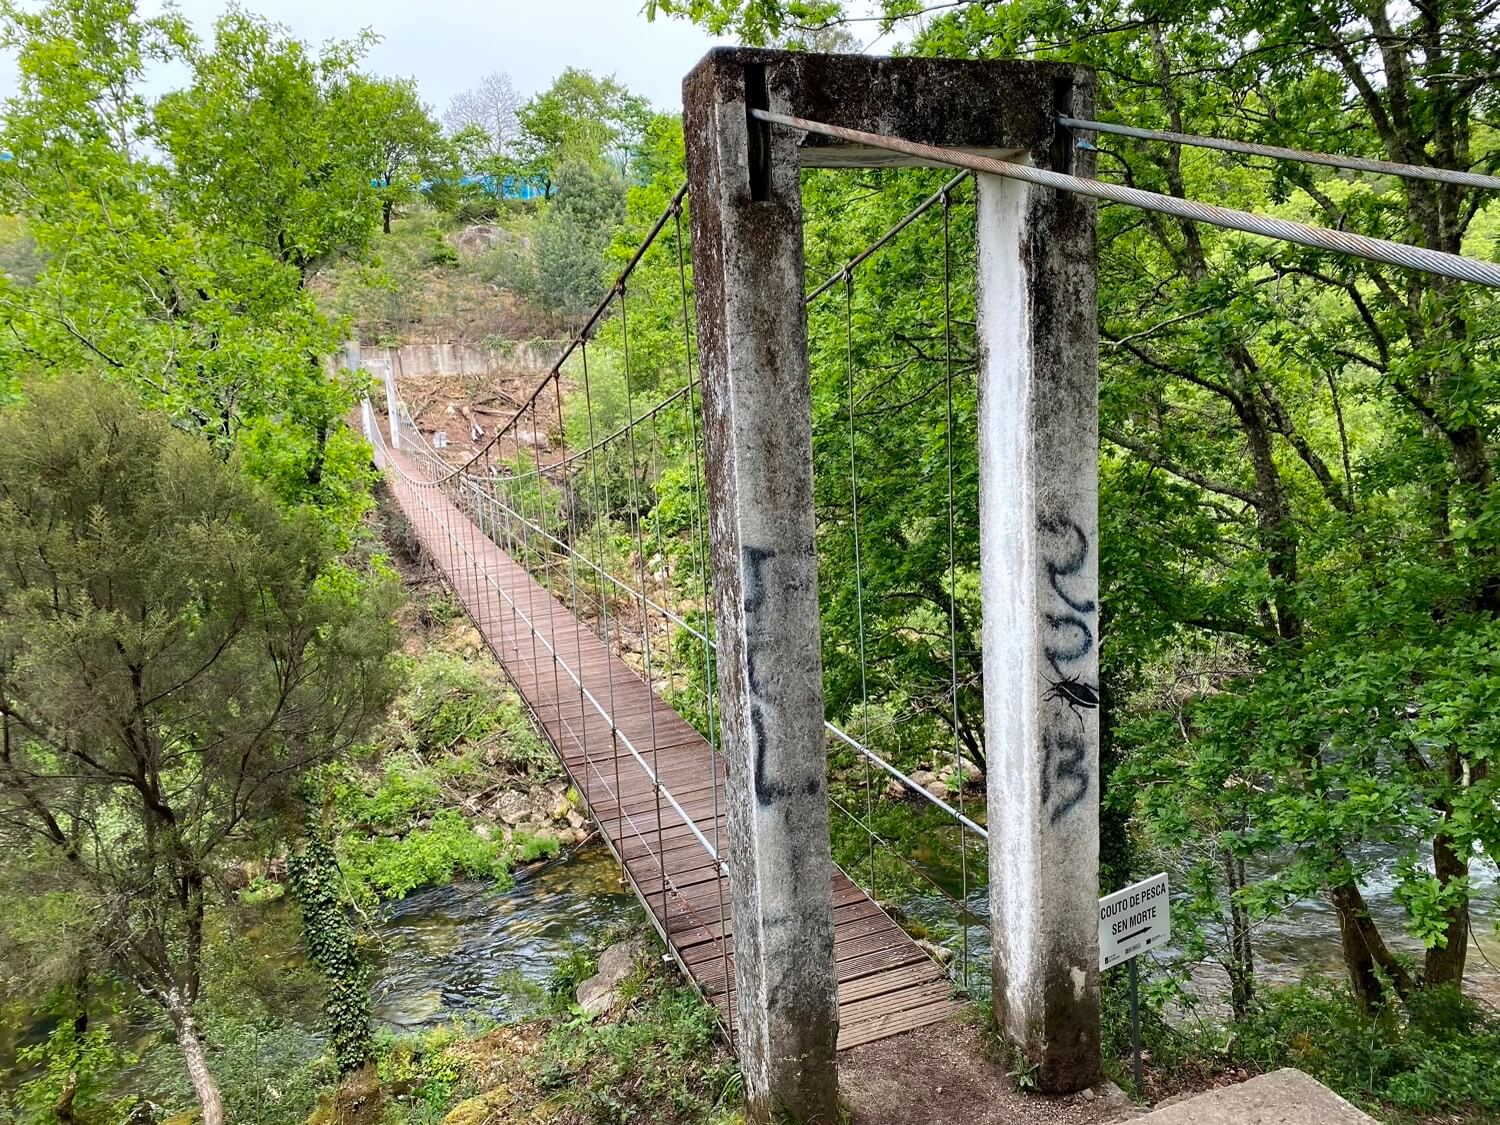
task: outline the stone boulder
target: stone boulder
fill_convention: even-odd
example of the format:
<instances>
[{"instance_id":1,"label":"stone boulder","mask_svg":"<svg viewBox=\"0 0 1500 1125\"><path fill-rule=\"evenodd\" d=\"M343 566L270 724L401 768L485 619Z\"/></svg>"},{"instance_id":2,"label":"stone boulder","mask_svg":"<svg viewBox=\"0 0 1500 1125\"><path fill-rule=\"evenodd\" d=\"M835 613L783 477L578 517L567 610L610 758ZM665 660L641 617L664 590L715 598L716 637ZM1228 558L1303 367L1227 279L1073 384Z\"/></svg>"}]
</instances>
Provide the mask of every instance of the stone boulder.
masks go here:
<instances>
[{"instance_id":1,"label":"stone boulder","mask_svg":"<svg viewBox=\"0 0 1500 1125\"><path fill-rule=\"evenodd\" d=\"M443 1118L443 1125L492 1125L510 1120L509 1111L516 1100L509 1087L502 1085L460 1102Z\"/></svg>"},{"instance_id":2,"label":"stone boulder","mask_svg":"<svg viewBox=\"0 0 1500 1125\"><path fill-rule=\"evenodd\" d=\"M530 799L526 794L516 790L507 790L497 800L490 810L491 816L510 827L516 827L530 818L533 814L533 808Z\"/></svg>"},{"instance_id":3,"label":"stone boulder","mask_svg":"<svg viewBox=\"0 0 1500 1125\"><path fill-rule=\"evenodd\" d=\"M1303 1072L1288 1068L1254 1077L1241 1084L1217 1088L1169 1105L1164 1104L1137 1120L1142 1125L1376 1125L1376 1121Z\"/></svg>"},{"instance_id":4,"label":"stone boulder","mask_svg":"<svg viewBox=\"0 0 1500 1125\"><path fill-rule=\"evenodd\" d=\"M597 973L580 984L576 993L576 1001L584 1012L594 1015L608 1013L619 1005L619 986L629 978L646 955L645 940L637 938L611 945L600 955Z\"/></svg>"},{"instance_id":5,"label":"stone boulder","mask_svg":"<svg viewBox=\"0 0 1500 1125\"><path fill-rule=\"evenodd\" d=\"M965 786L977 785L983 781L984 774L980 767L970 759L961 757L956 764L950 763L944 767L943 772L944 780L951 786L958 784Z\"/></svg>"},{"instance_id":6,"label":"stone boulder","mask_svg":"<svg viewBox=\"0 0 1500 1125\"><path fill-rule=\"evenodd\" d=\"M524 249L529 249L528 241L494 224L473 224L453 237L458 252L468 255L478 255L501 246L517 245Z\"/></svg>"}]
</instances>

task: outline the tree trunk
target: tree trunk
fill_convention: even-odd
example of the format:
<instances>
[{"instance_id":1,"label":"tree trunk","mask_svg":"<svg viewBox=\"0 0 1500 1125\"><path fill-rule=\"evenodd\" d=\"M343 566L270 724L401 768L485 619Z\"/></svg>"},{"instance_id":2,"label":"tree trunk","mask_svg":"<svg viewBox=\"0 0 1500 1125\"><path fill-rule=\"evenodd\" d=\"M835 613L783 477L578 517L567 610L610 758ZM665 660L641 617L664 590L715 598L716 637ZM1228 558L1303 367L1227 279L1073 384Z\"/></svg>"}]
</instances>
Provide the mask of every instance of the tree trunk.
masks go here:
<instances>
[{"instance_id":1,"label":"tree trunk","mask_svg":"<svg viewBox=\"0 0 1500 1125\"><path fill-rule=\"evenodd\" d=\"M61 1093L53 1108L58 1125L74 1125L75 1119L73 1112L73 1104L76 1098L78 1083L78 1071L71 1071L67 1076Z\"/></svg>"},{"instance_id":2,"label":"tree trunk","mask_svg":"<svg viewBox=\"0 0 1500 1125\"><path fill-rule=\"evenodd\" d=\"M1238 894L1245 884L1243 861L1225 849L1220 849L1220 857L1226 881L1230 924L1230 954L1228 967L1231 986L1231 1009L1235 1020L1243 1020L1248 1016L1254 995L1254 963L1253 944L1248 914L1244 906L1238 899Z\"/></svg>"},{"instance_id":3,"label":"tree trunk","mask_svg":"<svg viewBox=\"0 0 1500 1125\"><path fill-rule=\"evenodd\" d=\"M75 1007L73 1019L73 1027L76 1037L80 1039L87 1033L89 1025L88 1005L89 963L83 955L79 953L74 969L72 984Z\"/></svg>"},{"instance_id":4,"label":"tree trunk","mask_svg":"<svg viewBox=\"0 0 1500 1125\"><path fill-rule=\"evenodd\" d=\"M383 232L387 235L391 234L392 226L393 202L389 199L382 201Z\"/></svg>"},{"instance_id":5,"label":"tree trunk","mask_svg":"<svg viewBox=\"0 0 1500 1125\"><path fill-rule=\"evenodd\" d=\"M1390 952L1372 919L1358 886L1351 880L1330 887L1330 899L1337 911L1343 957L1350 976L1351 989L1362 1009L1369 1013L1384 1000L1385 992L1379 973L1384 972L1402 997L1412 990L1412 979Z\"/></svg>"},{"instance_id":6,"label":"tree trunk","mask_svg":"<svg viewBox=\"0 0 1500 1125\"><path fill-rule=\"evenodd\" d=\"M167 1002L168 1013L173 1023L179 1045L184 1057L190 1079L202 1112L202 1125L225 1125L225 1116L221 1095L207 1064L204 1045L190 1007L176 995L171 995Z\"/></svg>"},{"instance_id":7,"label":"tree trunk","mask_svg":"<svg viewBox=\"0 0 1500 1125\"><path fill-rule=\"evenodd\" d=\"M1468 896L1464 895L1446 911L1445 944L1427 949L1425 960L1424 985L1461 984L1465 968L1469 929L1469 909ZM1446 891L1454 882L1466 879L1469 867L1468 858L1455 847L1446 830L1440 829L1433 837L1434 870L1439 886ZM1447 809L1444 820L1446 825Z\"/></svg>"}]
</instances>

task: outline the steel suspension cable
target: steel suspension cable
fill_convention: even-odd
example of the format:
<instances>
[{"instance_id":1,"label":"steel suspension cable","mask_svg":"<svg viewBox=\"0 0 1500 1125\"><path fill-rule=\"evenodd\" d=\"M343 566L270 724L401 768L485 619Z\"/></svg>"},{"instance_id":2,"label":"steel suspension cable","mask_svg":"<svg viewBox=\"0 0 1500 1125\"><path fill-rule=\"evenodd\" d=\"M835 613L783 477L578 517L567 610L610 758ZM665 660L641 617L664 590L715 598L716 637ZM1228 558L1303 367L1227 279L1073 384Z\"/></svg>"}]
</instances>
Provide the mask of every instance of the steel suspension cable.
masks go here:
<instances>
[{"instance_id":1,"label":"steel suspension cable","mask_svg":"<svg viewBox=\"0 0 1500 1125\"><path fill-rule=\"evenodd\" d=\"M846 746L867 758L869 762L915 794L955 819L973 834L982 839L987 839L987 830L947 802L931 793L908 775L872 751L833 722L825 720L825 730ZM711 659L716 649L716 643L713 637L697 629L684 619L664 607L653 602L652 608L667 617L675 625L703 644ZM577 560L600 576L600 582L608 581L634 597L638 597L638 591L611 574L594 560L575 552ZM517 523L536 531L537 527L509 506L495 500L498 510ZM549 536L555 544L563 546L558 540ZM715 723L711 729L717 732Z\"/></svg>"},{"instance_id":2,"label":"steel suspension cable","mask_svg":"<svg viewBox=\"0 0 1500 1125\"><path fill-rule=\"evenodd\" d=\"M1500 189L1500 176L1466 171L1300 149L1168 131L1147 129L1114 123L1059 116L1057 121L1065 127L1236 153L1402 177L1486 189Z\"/></svg>"},{"instance_id":3,"label":"steel suspension cable","mask_svg":"<svg viewBox=\"0 0 1500 1125\"><path fill-rule=\"evenodd\" d=\"M583 665L581 606L579 600L577 553L565 546L564 550L569 564L569 579L571 610L574 620L575 657L581 669ZM584 781L584 800L590 811L596 807L592 793L592 756L586 733L586 711L581 693L578 701L581 730L577 740L581 746L585 760ZM574 543L579 535L576 495L571 478L565 478L568 543ZM554 385L558 432L566 449L566 427L561 396L561 379L556 379Z\"/></svg>"},{"instance_id":4,"label":"steel suspension cable","mask_svg":"<svg viewBox=\"0 0 1500 1125\"><path fill-rule=\"evenodd\" d=\"M694 363L694 340L688 290L686 253L680 201L675 216L675 238L684 358L687 376L689 431L693 492L693 546L695 566L699 574L703 625L701 637L704 667L704 697L711 766L712 809L715 845L720 843L720 757L716 716L716 691L709 584L709 551L706 506L706 488L700 451L700 414L696 391L698 370ZM723 878L715 878L719 917L721 967L726 995L731 990L732 980L728 943L721 938L730 920L730 913L726 904ZM735 1022L731 1013L726 1020L732 1045L738 1045Z\"/></svg>"},{"instance_id":5,"label":"steel suspension cable","mask_svg":"<svg viewBox=\"0 0 1500 1125\"><path fill-rule=\"evenodd\" d=\"M1248 212L1000 160L948 148L920 143L754 108L750 115L761 121L914 156L940 164L1008 178L1276 240L1349 255L1500 289L1500 266L1459 255Z\"/></svg>"},{"instance_id":6,"label":"steel suspension cable","mask_svg":"<svg viewBox=\"0 0 1500 1125\"><path fill-rule=\"evenodd\" d=\"M659 779L657 718L655 684L652 669L652 647L650 635L650 617L646 592L647 585L645 551L641 514L641 502L637 470L635 431L637 421L634 415L627 290L623 282L619 288L621 337L627 418L626 437L629 466L628 470L630 515L636 547L640 588L642 655L647 683L647 697L653 770L657 773L656 802L657 855L661 878L662 915L665 919L667 909L667 879L661 808L661 787Z\"/></svg>"},{"instance_id":7,"label":"steel suspension cable","mask_svg":"<svg viewBox=\"0 0 1500 1125\"><path fill-rule=\"evenodd\" d=\"M903 230L941 200L949 192L973 173L965 170L952 178L906 213L903 217L847 262L835 273L804 296L804 305L809 304L839 284L847 273L855 269L888 243Z\"/></svg>"},{"instance_id":8,"label":"steel suspension cable","mask_svg":"<svg viewBox=\"0 0 1500 1125\"><path fill-rule=\"evenodd\" d=\"M659 216L618 276L613 286L598 303L580 328L569 341L548 372L505 424L497 427L489 442L462 464L452 468L442 477L424 483L442 483L443 479L471 469L483 452L497 443L504 434L510 431L525 413L528 407L540 396L551 379L560 377L564 365L572 355L586 344L596 326L602 319L625 283L633 273L668 222L680 211L681 204L687 193L687 185L683 184L674 194L666 209Z\"/></svg>"},{"instance_id":9,"label":"steel suspension cable","mask_svg":"<svg viewBox=\"0 0 1500 1125\"><path fill-rule=\"evenodd\" d=\"M634 419L602 440L595 438L588 358L588 338L586 332L580 333L569 346L570 353L576 346L582 360L585 396L588 401L590 444L586 449L566 456L559 464L548 467L534 467L532 471L500 478L509 483L528 479L540 482L549 474L580 459L587 460L598 510L599 481L598 456L607 453L606 446L621 437L632 440L629 431L647 417L655 415L687 392L695 437L693 449L695 463L694 490L699 502L695 504L695 523L702 529L696 539L703 564L700 568L705 629L711 629L712 619L708 604L706 539L708 535L708 519L703 510L707 497L702 495L701 472L697 462L698 447L696 397L697 378L691 362L691 319L687 312L687 287L682 232L681 205L686 189L679 191L647 236L653 241L669 219L675 222L679 263L679 283L684 312L683 327L688 350L689 383L646 413ZM571 559L580 560L598 576L598 596L605 638L608 646L611 628L608 595L603 586L605 581L638 598L646 595L647 605L703 643L705 660L705 698L707 703L710 746L716 746L717 723L714 702L713 641L707 632L700 632L665 607L654 603L645 593L642 579L642 590L634 590L611 574L604 564L604 539L606 519L595 519L595 537L599 550L598 563L566 547L544 527L528 519L513 507L505 504L506 526L526 533L512 535L516 545L522 545L526 554L532 553L533 534L560 547ZM883 771L905 788L954 819L966 830L982 839L988 838L986 830L971 819L831 722L825 720L825 727L836 739L857 752L866 762ZM850 269L864 262L919 216L943 199L944 191L950 191L970 173L965 171L947 182L848 263L844 269ZM498 449L498 441L528 410L550 381L560 386L561 363L568 356L566 352L506 425L498 428L489 443L466 464L472 465L481 454L488 461ZM619 294L623 281L643 258L648 245L643 245L632 258L616 287L601 303L587 329ZM806 300L812 300L845 276L842 269L829 282L808 294ZM602 487L604 496L603 513L610 512L608 472ZM409 428L420 443L427 444L413 422ZM532 662L533 669L540 673L540 653L536 653ZM427 457L433 464L442 464L430 450ZM719 817L715 809L716 853ZM535 653L538 638L533 632L531 647ZM412 482L419 484L442 483L446 478L440 477L434 482ZM546 548L539 543L538 558L545 552ZM490 479L496 479L491 465ZM611 666L611 696L613 691Z\"/></svg>"},{"instance_id":10,"label":"steel suspension cable","mask_svg":"<svg viewBox=\"0 0 1500 1125\"><path fill-rule=\"evenodd\" d=\"M533 400L532 411L533 463L537 473L536 484L538 500L538 514L545 535L546 515L548 508L546 492L547 484L541 473L541 447L543 439L537 401ZM544 537L539 544L539 550L546 561L544 567L548 625L551 635L556 636L555 612L557 607L557 599L552 589L555 569L550 561L553 555ZM554 651L552 662L553 668L553 696L558 724L562 726L562 695L558 672L558 658ZM559 377L555 376L552 382L556 383Z\"/></svg>"}]
</instances>

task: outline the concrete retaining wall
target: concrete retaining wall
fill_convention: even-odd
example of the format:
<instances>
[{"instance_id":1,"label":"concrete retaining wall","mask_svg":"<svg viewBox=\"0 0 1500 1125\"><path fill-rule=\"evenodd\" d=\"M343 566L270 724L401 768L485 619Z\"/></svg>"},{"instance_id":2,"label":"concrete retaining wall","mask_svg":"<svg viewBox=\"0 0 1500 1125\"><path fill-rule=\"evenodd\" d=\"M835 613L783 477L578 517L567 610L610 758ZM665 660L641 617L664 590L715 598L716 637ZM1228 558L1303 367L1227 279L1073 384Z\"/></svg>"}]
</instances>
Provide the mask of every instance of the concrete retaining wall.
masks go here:
<instances>
[{"instance_id":1,"label":"concrete retaining wall","mask_svg":"<svg viewBox=\"0 0 1500 1125\"><path fill-rule=\"evenodd\" d=\"M462 343L416 343L390 347L362 344L361 355L364 365L390 363L398 378L436 375L479 376L494 374L513 375L530 371L540 374L548 370L561 352L562 344L548 341L517 341L501 347L488 348Z\"/></svg>"}]
</instances>

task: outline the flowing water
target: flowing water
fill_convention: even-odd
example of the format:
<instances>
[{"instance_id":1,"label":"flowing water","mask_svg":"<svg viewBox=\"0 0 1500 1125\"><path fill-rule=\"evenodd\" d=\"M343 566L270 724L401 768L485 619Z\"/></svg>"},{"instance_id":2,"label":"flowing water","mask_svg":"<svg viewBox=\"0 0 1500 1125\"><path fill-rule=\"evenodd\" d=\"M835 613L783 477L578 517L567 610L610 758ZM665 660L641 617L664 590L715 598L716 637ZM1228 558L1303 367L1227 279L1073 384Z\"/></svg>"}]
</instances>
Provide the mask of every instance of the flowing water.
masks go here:
<instances>
[{"instance_id":1,"label":"flowing water","mask_svg":"<svg viewBox=\"0 0 1500 1125\"><path fill-rule=\"evenodd\" d=\"M401 1030L421 1029L457 1017L515 1018L531 1011L559 963L600 928L643 922L644 914L632 893L620 881L619 867L605 847L595 845L529 870L518 871L514 888L501 890L491 881L468 881L424 889L386 907L375 923L380 946L373 997L375 1020Z\"/></svg>"},{"instance_id":2,"label":"flowing water","mask_svg":"<svg viewBox=\"0 0 1500 1125\"><path fill-rule=\"evenodd\" d=\"M618 866L604 847L597 846L518 874L515 888L500 891L491 882L466 882L425 889L387 907L377 921L381 950L374 993L375 1019L397 1029L421 1029L455 1017L515 1018L532 1011L556 966L601 927L640 923L645 917L635 897L620 883ZM1310 897L1258 926L1254 944L1260 978L1277 983L1294 982L1310 969L1342 972L1335 916L1326 900ZM1492 864L1474 863L1473 926L1466 981L1469 993L1500 1009L1500 877ZM1372 914L1393 948L1420 958L1421 944L1404 929L1405 912L1396 898L1396 857L1393 853L1379 857L1362 885ZM967 896L969 986L982 994L989 971L988 891L981 885ZM899 904L909 919L921 922L957 952L962 945L955 904L933 893L905 896ZM1222 973L1207 965L1195 976L1205 996L1228 992ZM983 878L982 858L970 877ZM960 980L963 968L956 960L952 972Z\"/></svg>"}]
</instances>

